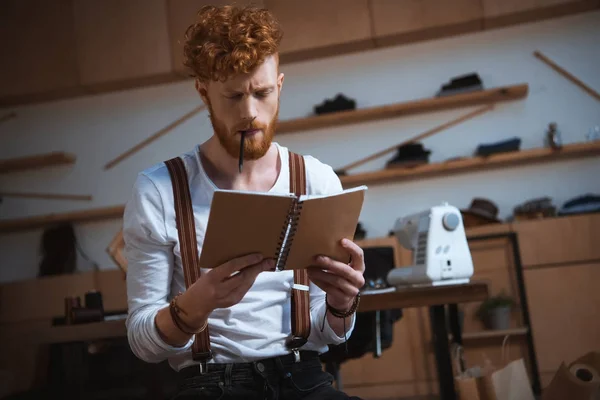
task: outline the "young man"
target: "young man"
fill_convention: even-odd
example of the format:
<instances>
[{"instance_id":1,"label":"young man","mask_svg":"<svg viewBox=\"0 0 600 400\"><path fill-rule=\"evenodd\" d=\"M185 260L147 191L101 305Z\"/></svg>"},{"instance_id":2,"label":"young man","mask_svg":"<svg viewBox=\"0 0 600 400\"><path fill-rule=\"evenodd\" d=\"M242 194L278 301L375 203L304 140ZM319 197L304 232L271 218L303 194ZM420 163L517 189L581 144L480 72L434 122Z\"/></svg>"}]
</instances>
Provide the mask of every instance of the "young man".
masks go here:
<instances>
[{"instance_id":1,"label":"young man","mask_svg":"<svg viewBox=\"0 0 600 400\"><path fill-rule=\"evenodd\" d=\"M291 332L291 295L294 279L292 271L273 272L274 262L261 254L252 254L231 260L214 269L201 271L200 277L186 289L177 227L171 176L165 163L160 163L139 173L124 215L124 235L128 265L127 285L129 306L127 325L129 342L133 352L141 359L150 362L167 361L183 378L177 398L263 399L308 398L343 399L349 397L333 388L331 376L322 370L317 354L327 350L327 344L341 344L352 332L359 290L363 284L364 263L362 250L352 241L341 241L352 262L346 264L319 256L308 270L310 301L310 334L306 343L291 349L288 343ZM277 22L268 11L259 9L208 6L200 9L197 22L188 28L185 46L185 63L195 74L197 91L209 110L214 136L180 157L185 167L191 196L199 252L201 251L212 197L217 188L269 192L290 192L288 149L273 142L284 75L279 72L278 49L282 34ZM339 179L330 167L309 156L304 156L308 194L325 194L342 190ZM212 358L200 362L191 356L194 337L208 327ZM242 133L245 138L243 148L243 167L240 173L238 163Z\"/></svg>"}]
</instances>

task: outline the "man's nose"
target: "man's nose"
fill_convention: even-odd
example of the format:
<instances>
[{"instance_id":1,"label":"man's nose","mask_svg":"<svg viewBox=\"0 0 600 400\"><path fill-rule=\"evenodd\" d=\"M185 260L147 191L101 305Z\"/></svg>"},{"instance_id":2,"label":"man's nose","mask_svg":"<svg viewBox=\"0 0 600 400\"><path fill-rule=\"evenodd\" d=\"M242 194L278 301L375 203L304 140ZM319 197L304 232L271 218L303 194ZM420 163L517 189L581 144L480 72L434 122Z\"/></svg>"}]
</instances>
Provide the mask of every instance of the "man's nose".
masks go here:
<instances>
[{"instance_id":1,"label":"man's nose","mask_svg":"<svg viewBox=\"0 0 600 400\"><path fill-rule=\"evenodd\" d=\"M241 113L240 117L244 120L254 120L257 116L257 109L255 101L253 96L245 96L244 100L241 103Z\"/></svg>"}]
</instances>

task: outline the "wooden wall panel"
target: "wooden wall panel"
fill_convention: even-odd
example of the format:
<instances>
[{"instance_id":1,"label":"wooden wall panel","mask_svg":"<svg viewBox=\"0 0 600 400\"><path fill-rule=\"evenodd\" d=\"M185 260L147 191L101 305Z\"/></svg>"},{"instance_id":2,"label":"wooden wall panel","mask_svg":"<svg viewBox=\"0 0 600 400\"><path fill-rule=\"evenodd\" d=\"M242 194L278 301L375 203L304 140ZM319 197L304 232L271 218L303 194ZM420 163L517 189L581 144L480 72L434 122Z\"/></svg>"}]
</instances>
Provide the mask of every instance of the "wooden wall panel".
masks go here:
<instances>
[{"instance_id":1,"label":"wooden wall panel","mask_svg":"<svg viewBox=\"0 0 600 400\"><path fill-rule=\"evenodd\" d=\"M600 350L600 263L593 263L552 268L543 268L526 270L524 274L528 295L535 348L541 373L552 373L556 371L562 361L569 363L588 352L594 350Z\"/></svg>"},{"instance_id":2,"label":"wooden wall panel","mask_svg":"<svg viewBox=\"0 0 600 400\"><path fill-rule=\"evenodd\" d=\"M102 294L105 311L123 311L127 309L126 283L120 270L105 270L96 272L84 272L8 283L0 285L0 324L15 324L19 322L36 321L49 321L54 317L64 317L64 298L68 296L80 296L83 307L86 291L99 290Z\"/></svg>"},{"instance_id":3,"label":"wooden wall panel","mask_svg":"<svg viewBox=\"0 0 600 400\"><path fill-rule=\"evenodd\" d=\"M44 319L49 320L54 317L64 316L64 298L68 296L80 296L83 305L85 292L94 289L94 274L87 272L28 280L0 285L0 323L13 323Z\"/></svg>"},{"instance_id":4,"label":"wooden wall panel","mask_svg":"<svg viewBox=\"0 0 600 400\"><path fill-rule=\"evenodd\" d=\"M2 61L0 65L0 96L9 96L52 91L74 87L77 83L77 68L75 52L73 46L74 38L71 0L4 0L1 5L0 18L0 46L2 50Z\"/></svg>"},{"instance_id":5,"label":"wooden wall panel","mask_svg":"<svg viewBox=\"0 0 600 400\"><path fill-rule=\"evenodd\" d=\"M519 303L517 282L513 259L512 247L507 239L502 238L490 240L469 242L469 246L471 250L474 266L474 272L472 280L477 281L485 281L489 282L489 292L491 296L496 295L503 291L507 294L514 297ZM464 328L464 333L474 332L478 332L484 329L483 325L479 320L475 318L475 311L481 302L473 302L458 306L465 313ZM517 309L513 314L512 328L521 327L521 317Z\"/></svg>"},{"instance_id":6,"label":"wooden wall panel","mask_svg":"<svg viewBox=\"0 0 600 400\"><path fill-rule=\"evenodd\" d=\"M495 0L482 0L484 16L484 25L486 29L523 23L577 13L592 10L600 5L598 0L505 0L501 1Z\"/></svg>"},{"instance_id":7,"label":"wooden wall panel","mask_svg":"<svg viewBox=\"0 0 600 400\"><path fill-rule=\"evenodd\" d=\"M125 276L121 270L114 269L116 270L110 270L100 271L96 274L95 278L97 289L102 295L104 309L108 312L116 312L127 311L128 307L127 300L127 293Z\"/></svg>"},{"instance_id":8,"label":"wooden wall panel","mask_svg":"<svg viewBox=\"0 0 600 400\"><path fill-rule=\"evenodd\" d=\"M313 0L295 1L265 0L265 6L272 10L281 23L284 30L284 37L281 49L283 62L293 59L293 53L304 54L300 57L307 57L304 53L309 51L314 56L321 56L320 49L324 54L331 55L338 51L345 51L349 48L359 49L372 46L371 27L369 13L368 0Z\"/></svg>"},{"instance_id":9,"label":"wooden wall panel","mask_svg":"<svg viewBox=\"0 0 600 400\"><path fill-rule=\"evenodd\" d=\"M414 356L414 350L411 346L411 337L410 326L413 321L410 315L406 315L394 325L394 335L392 346L388 349L383 350L381 358L376 358L371 354L367 354L359 359L351 360L341 365L341 371L342 381L345 385L358 386L399 382L414 382L416 378L411 360Z\"/></svg>"},{"instance_id":10,"label":"wooden wall panel","mask_svg":"<svg viewBox=\"0 0 600 400\"><path fill-rule=\"evenodd\" d=\"M169 38L171 57L173 68L175 72L186 77L191 74L183 65L183 45L186 29L194 22L196 15L200 8L206 5L213 5L217 6L231 4L231 1L223 0L167 0L167 7ZM234 3L241 6L248 5L263 6L263 0L239 0Z\"/></svg>"},{"instance_id":11,"label":"wooden wall panel","mask_svg":"<svg viewBox=\"0 0 600 400\"><path fill-rule=\"evenodd\" d=\"M444 0L371 0L374 31L378 44L392 44L396 41L401 43L478 30L482 29L482 22L483 12L480 0L456 0L451 2Z\"/></svg>"},{"instance_id":12,"label":"wooden wall panel","mask_svg":"<svg viewBox=\"0 0 600 400\"><path fill-rule=\"evenodd\" d=\"M590 214L518 222L513 224L513 229L518 235L522 263L525 268L543 265L580 262L588 262L592 260L600 260L600 247L599 243L600 231L600 214Z\"/></svg>"},{"instance_id":13,"label":"wooden wall panel","mask_svg":"<svg viewBox=\"0 0 600 400\"><path fill-rule=\"evenodd\" d=\"M493 0L482 0L485 17L495 17L508 15L530 10L571 3L577 3L577 0L505 0L501 1Z\"/></svg>"},{"instance_id":14,"label":"wooden wall panel","mask_svg":"<svg viewBox=\"0 0 600 400\"><path fill-rule=\"evenodd\" d=\"M81 84L86 85L149 77L155 75L171 73L171 67L167 23L166 0L130 0L126 1L116 0L74 0L75 27L77 40L76 44L80 71Z\"/></svg>"}]
</instances>

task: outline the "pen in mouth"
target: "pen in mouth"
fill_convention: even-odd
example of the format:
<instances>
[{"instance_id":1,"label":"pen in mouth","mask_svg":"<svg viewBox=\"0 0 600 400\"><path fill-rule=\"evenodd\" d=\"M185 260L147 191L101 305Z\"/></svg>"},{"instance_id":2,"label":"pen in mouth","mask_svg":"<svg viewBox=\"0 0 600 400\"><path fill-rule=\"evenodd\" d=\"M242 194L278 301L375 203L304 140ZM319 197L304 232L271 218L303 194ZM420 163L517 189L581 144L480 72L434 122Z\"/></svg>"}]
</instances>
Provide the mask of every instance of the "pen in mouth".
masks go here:
<instances>
[{"instance_id":1,"label":"pen in mouth","mask_svg":"<svg viewBox=\"0 0 600 400\"><path fill-rule=\"evenodd\" d=\"M242 172L243 162L243 156L244 144L245 136L247 131L241 131L240 147L239 154L239 170L240 174Z\"/></svg>"}]
</instances>

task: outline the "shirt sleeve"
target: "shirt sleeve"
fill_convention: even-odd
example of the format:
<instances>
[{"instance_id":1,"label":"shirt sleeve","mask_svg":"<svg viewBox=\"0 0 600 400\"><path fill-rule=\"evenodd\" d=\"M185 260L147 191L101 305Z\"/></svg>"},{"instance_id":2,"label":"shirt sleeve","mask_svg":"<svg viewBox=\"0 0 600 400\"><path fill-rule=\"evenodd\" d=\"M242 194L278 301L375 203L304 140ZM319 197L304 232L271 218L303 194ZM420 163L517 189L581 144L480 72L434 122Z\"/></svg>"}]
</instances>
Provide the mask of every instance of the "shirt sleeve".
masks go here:
<instances>
[{"instance_id":1,"label":"shirt sleeve","mask_svg":"<svg viewBox=\"0 0 600 400\"><path fill-rule=\"evenodd\" d=\"M320 343L325 344L333 344L335 345L343 343L350 337L354 329L356 317L355 317L356 313L346 319L346 330L345 335L339 336L331 327L326 316L325 292L311 282L310 285L310 298L311 320L311 336L315 335L315 339Z\"/></svg>"},{"instance_id":2,"label":"shirt sleeve","mask_svg":"<svg viewBox=\"0 0 600 400\"><path fill-rule=\"evenodd\" d=\"M173 244L167 239L163 204L159 190L150 178L143 174L139 174L134 184L131 197L126 205L123 220L123 235L125 243L124 253L127 260L127 281L128 315L126 322L128 341L133 353L139 358L147 362L158 363L177 353L187 351L193 343L193 338L183 347L174 347L163 341L156 328L155 317L158 311L168 305L172 273L174 268Z\"/></svg>"},{"instance_id":3,"label":"shirt sleeve","mask_svg":"<svg viewBox=\"0 0 600 400\"><path fill-rule=\"evenodd\" d=\"M355 314L346 319L346 335L338 336L329 324L326 314L325 292L311 282L310 287L311 330L311 336L316 334L315 338L319 343L328 344L340 344L346 341L350 336L354 329L356 319ZM316 159L310 156L305 158L307 163L311 163L313 168L306 168L309 174L308 181L312 185L309 189L309 193L316 194L331 194L343 191L342 185L337 175L330 166L320 162Z\"/></svg>"}]
</instances>

